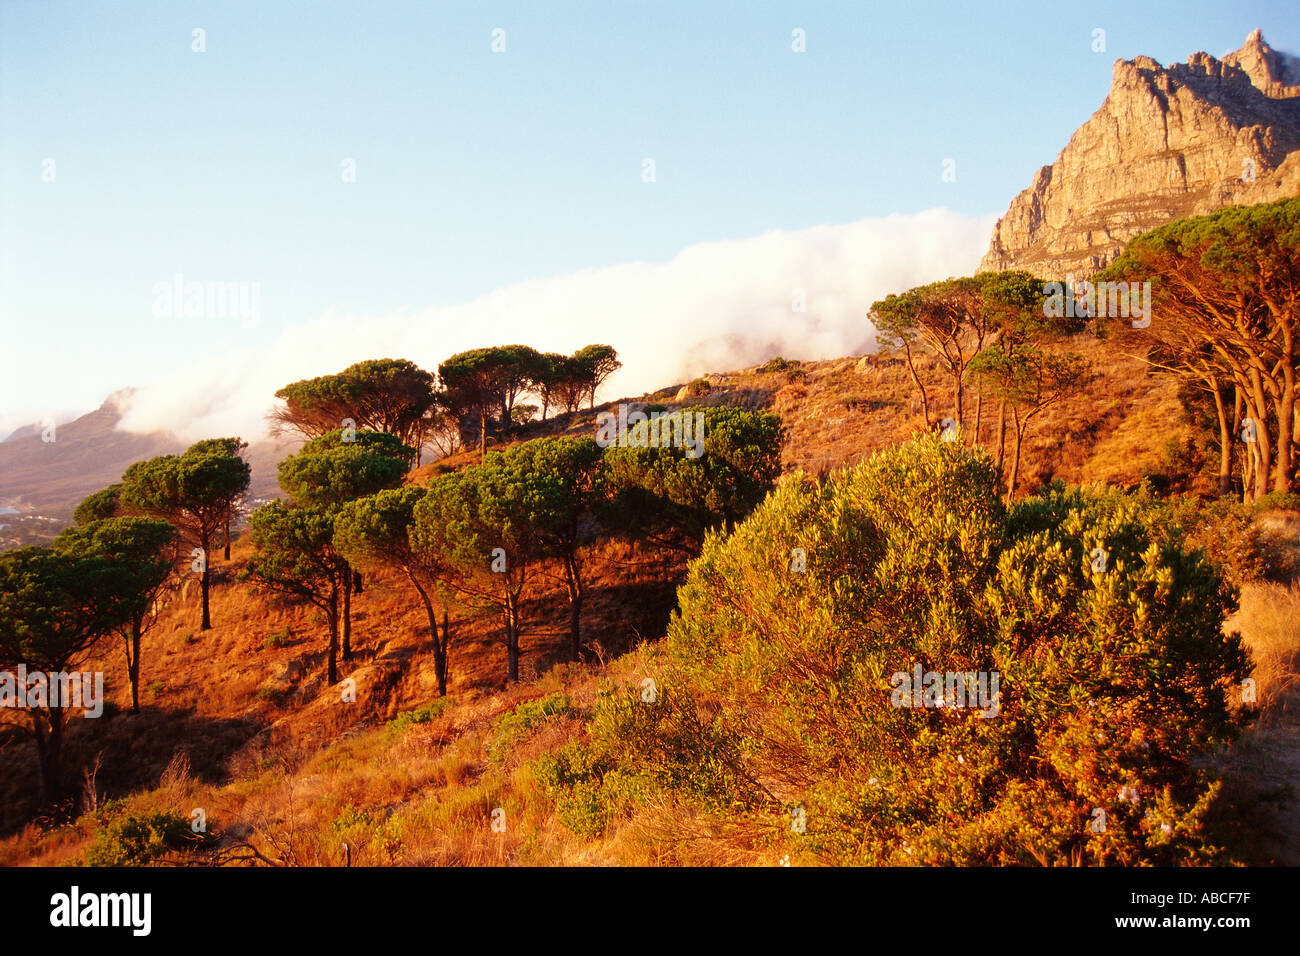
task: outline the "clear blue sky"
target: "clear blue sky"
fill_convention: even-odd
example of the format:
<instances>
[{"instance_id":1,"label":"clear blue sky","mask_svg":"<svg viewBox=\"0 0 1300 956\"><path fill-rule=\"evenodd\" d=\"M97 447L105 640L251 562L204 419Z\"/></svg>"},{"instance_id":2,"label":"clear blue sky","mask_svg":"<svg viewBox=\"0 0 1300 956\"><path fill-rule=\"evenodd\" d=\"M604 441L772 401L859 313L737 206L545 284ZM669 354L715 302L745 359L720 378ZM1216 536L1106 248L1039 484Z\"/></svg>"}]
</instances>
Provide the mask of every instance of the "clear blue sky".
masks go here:
<instances>
[{"instance_id":1,"label":"clear blue sky","mask_svg":"<svg viewBox=\"0 0 1300 956\"><path fill-rule=\"evenodd\" d=\"M512 282L631 261L662 262L692 243L947 206L972 216L999 212L1104 99L1115 59L1147 54L1166 64L1200 49L1221 56L1259 26L1272 46L1300 54L1300 19L1294 1L1051 4L596 2L226 3L42 3L6 0L0 6L0 376L0 426L96 404L108 390L146 380L155 368L262 342L329 309L368 315L465 301ZM150 313L153 285L179 272L196 279L259 281L263 319L256 329L163 322ZM657 163L653 188L640 181L645 156ZM794 28L806 30L807 53L790 50ZM343 159L356 159L357 182L342 183ZM1092 30L1106 30L1106 52L1091 52ZM941 182L940 163L956 160L956 182ZM506 53L491 52L493 28L505 30ZM206 53L191 52L195 27L205 30ZM55 160L56 182L41 181L45 159Z\"/></svg>"}]
</instances>

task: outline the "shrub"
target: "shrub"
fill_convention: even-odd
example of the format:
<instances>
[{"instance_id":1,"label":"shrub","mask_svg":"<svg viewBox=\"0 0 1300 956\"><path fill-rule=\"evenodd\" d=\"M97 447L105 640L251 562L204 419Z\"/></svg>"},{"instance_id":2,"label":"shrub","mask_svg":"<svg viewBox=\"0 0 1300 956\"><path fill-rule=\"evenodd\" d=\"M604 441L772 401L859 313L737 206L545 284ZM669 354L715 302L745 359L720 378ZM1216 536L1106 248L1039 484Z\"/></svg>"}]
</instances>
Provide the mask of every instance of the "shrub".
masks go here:
<instances>
[{"instance_id":1,"label":"shrub","mask_svg":"<svg viewBox=\"0 0 1300 956\"><path fill-rule=\"evenodd\" d=\"M95 841L82 862L87 866L111 867L126 866L146 866L162 862L196 862L198 853L213 846L216 840L208 833L193 833L188 819L173 811L157 811L150 813L132 814L113 822L97 833Z\"/></svg>"},{"instance_id":2,"label":"shrub","mask_svg":"<svg viewBox=\"0 0 1300 956\"><path fill-rule=\"evenodd\" d=\"M278 649L288 646L292 640L292 636L289 628L285 630L269 635L265 638L262 645L263 649Z\"/></svg>"},{"instance_id":3,"label":"shrub","mask_svg":"<svg viewBox=\"0 0 1300 956\"><path fill-rule=\"evenodd\" d=\"M276 707L280 706L287 698L290 692L288 688L272 685L265 685L257 689L255 696L258 700L269 704Z\"/></svg>"},{"instance_id":4,"label":"shrub","mask_svg":"<svg viewBox=\"0 0 1300 956\"><path fill-rule=\"evenodd\" d=\"M554 693L544 697L522 703L501 718L489 750L489 757L495 762L503 762L514 747L534 729L550 718L571 712L571 700L565 693Z\"/></svg>"},{"instance_id":5,"label":"shrub","mask_svg":"<svg viewBox=\"0 0 1300 956\"><path fill-rule=\"evenodd\" d=\"M796 361L793 362L778 356L758 367L758 373L772 373L784 371L797 367L800 363Z\"/></svg>"},{"instance_id":6,"label":"shrub","mask_svg":"<svg viewBox=\"0 0 1300 956\"><path fill-rule=\"evenodd\" d=\"M688 387L688 395L692 397L700 397L709 394L711 390L711 386L706 378L700 377L691 382Z\"/></svg>"},{"instance_id":7,"label":"shrub","mask_svg":"<svg viewBox=\"0 0 1300 956\"><path fill-rule=\"evenodd\" d=\"M1270 492L1253 502L1251 506L1253 511L1258 512L1273 510L1300 511L1300 495L1294 493Z\"/></svg>"},{"instance_id":8,"label":"shrub","mask_svg":"<svg viewBox=\"0 0 1300 956\"><path fill-rule=\"evenodd\" d=\"M581 837L600 836L614 820L627 816L648 798L673 788L689 794L705 805L722 810L741 781L733 775L732 764L718 756L727 752L728 742L713 734L671 689L660 689L651 701L644 700L640 688L602 688L588 726L589 741L573 741L533 762L533 774L556 803L558 819Z\"/></svg>"},{"instance_id":9,"label":"shrub","mask_svg":"<svg viewBox=\"0 0 1300 956\"><path fill-rule=\"evenodd\" d=\"M1285 535L1264 526L1256 519L1260 509L1253 505L1245 505L1225 497L1205 503L1191 497L1181 497L1170 502L1169 517L1174 526L1182 532L1191 546L1201 549L1209 560L1217 566L1228 581L1236 587L1263 580L1287 581L1296 573L1295 559Z\"/></svg>"},{"instance_id":10,"label":"shrub","mask_svg":"<svg viewBox=\"0 0 1300 956\"><path fill-rule=\"evenodd\" d=\"M413 725L429 723L443 712L451 699L446 697L436 699L421 707L402 712L387 723L387 728L391 733L400 734Z\"/></svg>"},{"instance_id":11,"label":"shrub","mask_svg":"<svg viewBox=\"0 0 1300 956\"><path fill-rule=\"evenodd\" d=\"M618 805L602 784L615 771L661 785L730 823L746 822L753 843L799 840L799 849L829 862L878 864L1189 863L1217 860L1223 855L1206 835L1205 816L1219 785L1193 766L1201 751L1232 738L1241 718L1228 708L1227 693L1249 673L1239 636L1220 632L1236 597L1215 566L1185 541L1163 505L1142 497L1052 487L1007 509L999 499L997 471L983 453L927 435L816 483L804 476L789 477L728 536L710 534L679 595L655 702L611 694L596 707L586 751L572 750L539 771L572 822L590 831ZM918 666L925 673L983 675L978 708L927 676L924 692L902 693ZM791 835L793 809L806 813L806 834Z\"/></svg>"}]
</instances>

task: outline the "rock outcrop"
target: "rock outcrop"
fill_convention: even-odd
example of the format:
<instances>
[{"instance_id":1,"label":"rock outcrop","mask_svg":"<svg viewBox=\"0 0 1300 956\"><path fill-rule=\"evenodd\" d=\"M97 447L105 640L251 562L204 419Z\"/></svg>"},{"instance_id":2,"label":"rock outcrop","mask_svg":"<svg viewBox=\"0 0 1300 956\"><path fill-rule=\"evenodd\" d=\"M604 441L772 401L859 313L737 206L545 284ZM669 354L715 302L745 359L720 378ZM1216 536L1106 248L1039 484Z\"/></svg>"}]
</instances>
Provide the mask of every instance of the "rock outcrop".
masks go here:
<instances>
[{"instance_id":1,"label":"rock outcrop","mask_svg":"<svg viewBox=\"0 0 1300 956\"><path fill-rule=\"evenodd\" d=\"M1043 277L1090 276L1116 257L1130 238L1173 219L1207 213L1226 205L1257 203L1300 195L1300 60L1271 49L1257 29L1239 50L1220 59L1201 53L1166 69L1147 56L1115 62L1111 89L1101 107L1072 137L1052 165L1042 167L998 222L980 271L1025 269Z\"/></svg>"}]
</instances>

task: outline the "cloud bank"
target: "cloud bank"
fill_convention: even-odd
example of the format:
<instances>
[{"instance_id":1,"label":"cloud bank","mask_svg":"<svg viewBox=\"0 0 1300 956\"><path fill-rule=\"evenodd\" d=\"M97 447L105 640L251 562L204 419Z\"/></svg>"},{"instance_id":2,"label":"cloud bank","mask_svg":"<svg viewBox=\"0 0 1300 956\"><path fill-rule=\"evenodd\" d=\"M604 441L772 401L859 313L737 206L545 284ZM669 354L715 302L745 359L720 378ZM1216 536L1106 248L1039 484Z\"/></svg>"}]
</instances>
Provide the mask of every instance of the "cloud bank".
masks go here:
<instances>
[{"instance_id":1,"label":"cloud bank","mask_svg":"<svg viewBox=\"0 0 1300 956\"><path fill-rule=\"evenodd\" d=\"M874 350L874 331L865 315L872 301L921 283L974 271L987 245L996 216L970 217L939 208L922 212L688 246L667 263L629 263L514 284L464 304L376 316L344 316L332 312L283 332L269 349L235 351L198 362L138 388L126 400L120 429L136 432L170 430L187 439L233 434L249 439L263 438L275 391L292 380L336 372L364 358L404 357L430 370L454 352L487 345L523 343L544 351L570 352L593 341L612 344L625 365L602 389L602 398L639 394L712 371L727 371L780 356L818 360Z\"/></svg>"}]
</instances>

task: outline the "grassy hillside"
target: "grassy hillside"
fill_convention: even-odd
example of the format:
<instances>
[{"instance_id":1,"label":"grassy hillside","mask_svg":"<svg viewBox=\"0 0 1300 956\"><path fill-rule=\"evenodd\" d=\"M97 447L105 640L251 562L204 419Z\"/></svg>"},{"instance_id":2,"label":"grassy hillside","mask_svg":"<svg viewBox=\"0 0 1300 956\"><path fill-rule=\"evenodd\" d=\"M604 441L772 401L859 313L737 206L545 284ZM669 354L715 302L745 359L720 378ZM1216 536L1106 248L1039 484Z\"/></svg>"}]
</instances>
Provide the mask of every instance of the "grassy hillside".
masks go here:
<instances>
[{"instance_id":1,"label":"grassy hillside","mask_svg":"<svg viewBox=\"0 0 1300 956\"><path fill-rule=\"evenodd\" d=\"M507 687L497 617L470 605L454 607L449 697L438 699L425 617L401 576L371 575L353 602L355 655L340 672L356 682L355 703L324 683L325 624L316 611L254 592L235 578L252 553L248 540L239 540L229 562L216 560L212 631L198 632L197 586L172 593L144 647L141 714L128 714L129 694L120 649L106 644L85 668L107 671L113 705L99 721L73 718L64 760L85 782L66 820L36 819L35 753L27 736L0 728L0 753L9 772L0 781L0 864L62 864L80 861L114 823L144 812L170 811L186 817L201 807L229 858L296 865L441 864L777 864L746 841L671 805L652 805L600 838L581 838L559 819L532 761L581 735L598 695L613 685L635 685L658 672L658 648L687 568L685 556L619 541L594 545L584 557L591 577L582 630L591 652L581 664L566 661L567 608L561 567L546 567L547 587L524 607L523 680ZM1264 708L1261 722L1220 759L1231 783L1215 811L1241 859L1300 864L1300 821L1291 793L1300 783L1300 720L1296 712L1300 646L1300 584L1251 583L1234 622L1254 652ZM690 404L725 404L779 412L788 430L782 460L786 471L824 472L859 461L923 427L920 405L900 357L887 354L710 375L710 392ZM1028 489L1056 477L1071 483L1104 482L1129 487L1169 467L1165 444L1187 428L1171 383L1154 378L1113 344L1084 336L1072 346L1097 361L1103 376L1094 388L1058 409L1027 438L1021 483ZM517 429L517 438L590 432L600 407ZM939 410L949 403L939 371L929 364L921 371ZM409 481L477 459L467 451L413 472ZM638 400L674 407L677 385ZM991 442L993 412L986 404L981 441ZM1294 538L1290 515L1270 518ZM504 832L491 828L496 809L504 810Z\"/></svg>"}]
</instances>

